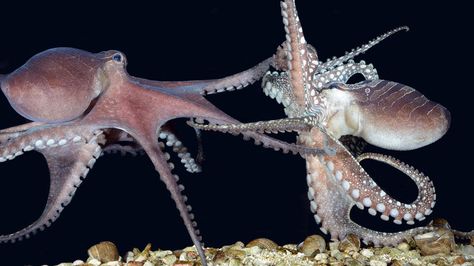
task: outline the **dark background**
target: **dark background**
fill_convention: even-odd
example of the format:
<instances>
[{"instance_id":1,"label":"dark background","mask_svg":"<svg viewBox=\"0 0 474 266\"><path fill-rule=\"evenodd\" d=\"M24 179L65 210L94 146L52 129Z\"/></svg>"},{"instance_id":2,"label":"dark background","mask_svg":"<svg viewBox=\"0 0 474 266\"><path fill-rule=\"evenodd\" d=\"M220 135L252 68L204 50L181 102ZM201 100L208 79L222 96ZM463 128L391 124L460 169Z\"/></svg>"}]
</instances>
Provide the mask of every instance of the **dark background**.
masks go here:
<instances>
[{"instance_id":1,"label":"dark background","mask_svg":"<svg viewBox=\"0 0 474 266\"><path fill-rule=\"evenodd\" d=\"M153 4L138 3L123 5L114 3L88 4L82 1L65 1L60 4L1 3L0 73L9 73L35 54L49 48L61 46L75 47L94 52L116 48L128 56L128 70L132 75L159 80L184 80L218 78L245 70L271 55L284 39L284 34L278 1L157 1ZM347 2L298 0L297 4L306 39L317 48L320 58L338 56L388 30L403 25L411 26L410 32L398 34L356 59L375 64L381 78L400 82L412 86L449 109L452 116L451 129L441 140L427 147L407 152L384 151L416 167L431 177L436 187L438 199L434 212L429 218L442 217L448 219L452 227L463 230L473 230L471 151L473 147L469 125L472 120L472 53L471 48L472 16L461 2L450 1L444 4L425 4L401 1ZM256 146L237 137L205 132L203 138L206 158L203 174L186 173L174 156L177 171L184 184L206 244L216 246L267 236L280 244L301 242L308 234L320 233L312 217L307 199L304 162L299 156L286 155ZM28 240L13 244L0 244L0 265L50 264L87 258L86 249L99 241L110 240L117 244L122 254L134 247L142 248L150 241L154 248L175 249L192 244L169 195L147 157L102 156L73 199L53 226ZM0 164L0 234L11 233L26 226L40 216L48 193L49 177L43 158L38 153L28 153L12 161ZM209 100L226 112L242 121L253 121L285 117L278 103L264 96L258 83L241 91L207 96ZM416 187L407 177L378 163L364 165L378 183L391 194L407 202L416 198ZM8 105L3 94L0 98L0 129L27 122ZM367 227L388 231L405 228L386 223L355 209L351 217ZM184 142L193 151L196 143L191 130L183 126Z\"/></svg>"}]
</instances>

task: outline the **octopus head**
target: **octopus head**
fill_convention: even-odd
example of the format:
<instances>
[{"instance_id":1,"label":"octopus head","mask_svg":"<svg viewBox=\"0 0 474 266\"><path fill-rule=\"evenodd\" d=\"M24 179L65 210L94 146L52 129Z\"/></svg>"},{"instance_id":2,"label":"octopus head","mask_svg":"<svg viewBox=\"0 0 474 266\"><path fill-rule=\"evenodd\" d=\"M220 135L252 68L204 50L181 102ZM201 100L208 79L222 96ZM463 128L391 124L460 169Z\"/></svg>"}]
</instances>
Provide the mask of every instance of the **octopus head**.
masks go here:
<instances>
[{"instance_id":1,"label":"octopus head","mask_svg":"<svg viewBox=\"0 0 474 266\"><path fill-rule=\"evenodd\" d=\"M125 56L121 53L116 51L108 51L97 53L90 53L82 50L71 48L53 48L40 53L32 57L22 66L2 79L1 88L12 107L20 114L29 120L52 123L69 121L82 116L93 104L98 96L107 89L110 83L109 74L115 69L123 70L126 64Z\"/></svg>"},{"instance_id":2,"label":"octopus head","mask_svg":"<svg viewBox=\"0 0 474 266\"><path fill-rule=\"evenodd\" d=\"M329 109L328 129L336 135L352 135L361 137L369 143L382 148L396 150L413 150L431 144L443 136L449 128L451 119L449 111L441 105L428 99L418 91L406 85L383 80L375 80L354 85L340 84L334 88L323 92L332 104Z\"/></svg>"}]
</instances>

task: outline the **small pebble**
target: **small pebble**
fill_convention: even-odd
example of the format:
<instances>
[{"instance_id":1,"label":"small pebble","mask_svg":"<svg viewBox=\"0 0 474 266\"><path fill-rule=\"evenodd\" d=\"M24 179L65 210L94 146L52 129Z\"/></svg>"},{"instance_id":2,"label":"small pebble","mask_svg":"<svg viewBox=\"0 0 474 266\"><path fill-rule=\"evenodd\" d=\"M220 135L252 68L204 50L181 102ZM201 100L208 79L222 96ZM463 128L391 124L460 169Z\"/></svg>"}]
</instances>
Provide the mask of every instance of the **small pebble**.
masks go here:
<instances>
[{"instance_id":1,"label":"small pebble","mask_svg":"<svg viewBox=\"0 0 474 266\"><path fill-rule=\"evenodd\" d=\"M371 260L369 263L370 266L387 266L387 263L383 261L375 260Z\"/></svg>"},{"instance_id":2,"label":"small pebble","mask_svg":"<svg viewBox=\"0 0 474 266\"><path fill-rule=\"evenodd\" d=\"M244 243L240 241L237 241L237 242L231 245L225 246L222 247L223 250L230 249L241 249L245 247Z\"/></svg>"},{"instance_id":3,"label":"small pebble","mask_svg":"<svg viewBox=\"0 0 474 266\"><path fill-rule=\"evenodd\" d=\"M405 252L410 250L410 247L408 243L404 242L400 243L397 247L397 248L402 251L406 251Z\"/></svg>"},{"instance_id":4,"label":"small pebble","mask_svg":"<svg viewBox=\"0 0 474 266\"><path fill-rule=\"evenodd\" d=\"M261 253L261 248L257 247L259 246L253 246L255 247L247 248L246 247L247 254L254 255Z\"/></svg>"},{"instance_id":5,"label":"small pebble","mask_svg":"<svg viewBox=\"0 0 474 266\"><path fill-rule=\"evenodd\" d=\"M333 241L335 242L330 242L329 245L329 250L338 250L339 244L341 242L337 241Z\"/></svg>"},{"instance_id":6,"label":"small pebble","mask_svg":"<svg viewBox=\"0 0 474 266\"><path fill-rule=\"evenodd\" d=\"M350 266L364 266L364 262L363 264L362 262L355 259L349 259L345 261L344 264Z\"/></svg>"},{"instance_id":7,"label":"small pebble","mask_svg":"<svg viewBox=\"0 0 474 266\"><path fill-rule=\"evenodd\" d=\"M172 255L173 253L171 251L167 250L161 250L157 251L154 251L153 254L155 257L162 258L168 255Z\"/></svg>"},{"instance_id":8,"label":"small pebble","mask_svg":"<svg viewBox=\"0 0 474 266\"><path fill-rule=\"evenodd\" d=\"M318 253L320 254L316 254L315 259L318 260L324 260L328 258L328 255L324 253Z\"/></svg>"},{"instance_id":9,"label":"small pebble","mask_svg":"<svg viewBox=\"0 0 474 266\"><path fill-rule=\"evenodd\" d=\"M404 264L403 262L399 260L395 260L391 262L390 266L405 266L405 262Z\"/></svg>"},{"instance_id":10,"label":"small pebble","mask_svg":"<svg viewBox=\"0 0 474 266\"><path fill-rule=\"evenodd\" d=\"M111 261L115 261L119 259L119 254L117 248L114 243L113 243L109 241L104 241L93 246L88 249L88 255L93 258L98 260L98 261L103 263Z\"/></svg>"},{"instance_id":11,"label":"small pebble","mask_svg":"<svg viewBox=\"0 0 474 266\"><path fill-rule=\"evenodd\" d=\"M178 261L174 263L173 266L193 266L193 262L189 261Z\"/></svg>"},{"instance_id":12,"label":"small pebble","mask_svg":"<svg viewBox=\"0 0 474 266\"><path fill-rule=\"evenodd\" d=\"M436 218L432 220L429 225L432 226L440 228L449 229L450 229L450 226L447 220L443 218Z\"/></svg>"},{"instance_id":13,"label":"small pebble","mask_svg":"<svg viewBox=\"0 0 474 266\"><path fill-rule=\"evenodd\" d=\"M362 251L360 253L364 256L368 258L373 257L371 256L375 256L374 255L373 251L372 251L368 249L362 249Z\"/></svg>"},{"instance_id":14,"label":"small pebble","mask_svg":"<svg viewBox=\"0 0 474 266\"><path fill-rule=\"evenodd\" d=\"M81 265L84 264L84 261L80 260L77 260L73 262L72 265L75 266Z\"/></svg>"},{"instance_id":15,"label":"small pebble","mask_svg":"<svg viewBox=\"0 0 474 266\"><path fill-rule=\"evenodd\" d=\"M232 258L229 260L229 264L227 265L232 266L240 266L242 265L242 261L240 259L236 258Z\"/></svg>"},{"instance_id":16,"label":"small pebble","mask_svg":"<svg viewBox=\"0 0 474 266\"><path fill-rule=\"evenodd\" d=\"M139 262L143 262L147 259L144 255L140 255L134 259L134 261Z\"/></svg>"},{"instance_id":17,"label":"small pebble","mask_svg":"<svg viewBox=\"0 0 474 266\"><path fill-rule=\"evenodd\" d=\"M97 259L93 258L93 259L87 261L87 263L93 265L93 266L97 266L101 265L101 262Z\"/></svg>"},{"instance_id":18,"label":"small pebble","mask_svg":"<svg viewBox=\"0 0 474 266\"><path fill-rule=\"evenodd\" d=\"M461 256L459 256L453 260L453 264L463 264L467 261Z\"/></svg>"},{"instance_id":19,"label":"small pebble","mask_svg":"<svg viewBox=\"0 0 474 266\"><path fill-rule=\"evenodd\" d=\"M101 265L102 266L120 266L123 264L119 261L110 261L112 262L108 262Z\"/></svg>"},{"instance_id":20,"label":"small pebble","mask_svg":"<svg viewBox=\"0 0 474 266\"><path fill-rule=\"evenodd\" d=\"M342 251L336 250L332 250L330 253L331 257L335 258L335 259L340 261L341 260L344 258L344 253L340 252Z\"/></svg>"},{"instance_id":21,"label":"small pebble","mask_svg":"<svg viewBox=\"0 0 474 266\"><path fill-rule=\"evenodd\" d=\"M127 266L143 266L144 263L142 262L135 261L131 261L127 263Z\"/></svg>"},{"instance_id":22,"label":"small pebble","mask_svg":"<svg viewBox=\"0 0 474 266\"><path fill-rule=\"evenodd\" d=\"M359 237L353 234L348 234L339 244L338 249L343 252L349 253L351 251L359 251L361 245Z\"/></svg>"},{"instance_id":23,"label":"small pebble","mask_svg":"<svg viewBox=\"0 0 474 266\"><path fill-rule=\"evenodd\" d=\"M134 253L130 251L129 250L126 254L126 262L132 261L134 257Z\"/></svg>"},{"instance_id":24,"label":"small pebble","mask_svg":"<svg viewBox=\"0 0 474 266\"><path fill-rule=\"evenodd\" d=\"M161 260L164 264L169 265L170 265L176 262L177 260L176 256L172 255L174 254L171 254L164 256Z\"/></svg>"},{"instance_id":25,"label":"small pebble","mask_svg":"<svg viewBox=\"0 0 474 266\"><path fill-rule=\"evenodd\" d=\"M295 251L297 251L298 248L297 245L293 244L286 244L282 246L284 248L288 250Z\"/></svg>"},{"instance_id":26,"label":"small pebble","mask_svg":"<svg viewBox=\"0 0 474 266\"><path fill-rule=\"evenodd\" d=\"M458 249L457 251L464 255L474 256L474 246L470 245L461 245Z\"/></svg>"},{"instance_id":27,"label":"small pebble","mask_svg":"<svg viewBox=\"0 0 474 266\"><path fill-rule=\"evenodd\" d=\"M275 250L278 246L275 242L266 238L260 238L253 240L246 245L247 248L255 246L257 246L263 249L271 250Z\"/></svg>"},{"instance_id":28,"label":"small pebble","mask_svg":"<svg viewBox=\"0 0 474 266\"><path fill-rule=\"evenodd\" d=\"M225 253L227 257L234 258L242 259L246 256L246 252L244 250L230 249L231 250L227 250Z\"/></svg>"},{"instance_id":29,"label":"small pebble","mask_svg":"<svg viewBox=\"0 0 474 266\"><path fill-rule=\"evenodd\" d=\"M196 252L196 248L194 246L190 246L185 248L181 251L190 252Z\"/></svg>"},{"instance_id":30,"label":"small pebble","mask_svg":"<svg viewBox=\"0 0 474 266\"><path fill-rule=\"evenodd\" d=\"M440 253L448 255L455 248L454 235L450 230L442 228L443 229L436 230L435 232L431 232L415 236L414 239L417 245L420 250L422 255L426 256L428 255L432 255Z\"/></svg>"},{"instance_id":31,"label":"small pebble","mask_svg":"<svg viewBox=\"0 0 474 266\"><path fill-rule=\"evenodd\" d=\"M324 239L324 238L319 235L312 235L308 237L298 246L298 251L303 253L307 256L310 257L314 257L315 254L320 253L326 250L326 243Z\"/></svg>"},{"instance_id":32,"label":"small pebble","mask_svg":"<svg viewBox=\"0 0 474 266\"><path fill-rule=\"evenodd\" d=\"M240 242L220 248L206 248L204 251L210 265L242 266L240 265L306 266L325 265L340 266L344 265L355 266L369 265L374 266L390 265L397 266L414 265L418 266L459 265L474 265L474 246L467 244L456 244L451 230L442 225L432 232L416 236L411 240L399 244L395 247L375 247L369 246L360 250L360 243L358 238L354 236L349 236L342 240L329 242L329 250L318 250L305 252L304 248L308 248L304 244L306 240L310 241L324 239L317 236L311 236L306 239L300 245L290 244L279 246L274 242L268 239L257 239L251 244L246 247ZM91 256L85 264L81 259L71 263L63 263L58 266L153 266L157 265L168 266L201 266L200 258L194 246L175 251L163 250L152 251L149 244L142 252L135 247L132 252L127 252L124 258L118 257L116 261L101 263L99 259ZM426 248L432 252L437 251L431 255L427 255ZM319 246L326 248L326 244Z\"/></svg>"},{"instance_id":33,"label":"small pebble","mask_svg":"<svg viewBox=\"0 0 474 266\"><path fill-rule=\"evenodd\" d=\"M213 262L216 264L222 264L226 262L227 261L227 257L224 252L225 251L218 250L220 251L217 251L213 259ZM257 246L256 248L258 248Z\"/></svg>"}]
</instances>

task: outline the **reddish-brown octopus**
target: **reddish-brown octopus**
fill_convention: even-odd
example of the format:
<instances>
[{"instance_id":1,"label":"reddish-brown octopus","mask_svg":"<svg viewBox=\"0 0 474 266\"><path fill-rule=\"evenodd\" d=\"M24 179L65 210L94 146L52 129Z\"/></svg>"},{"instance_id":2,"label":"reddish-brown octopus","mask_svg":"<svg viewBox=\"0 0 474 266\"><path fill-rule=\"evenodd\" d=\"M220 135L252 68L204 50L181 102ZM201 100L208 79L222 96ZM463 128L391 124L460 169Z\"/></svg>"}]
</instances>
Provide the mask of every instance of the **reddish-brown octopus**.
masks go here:
<instances>
[{"instance_id":1,"label":"reddish-brown octopus","mask_svg":"<svg viewBox=\"0 0 474 266\"><path fill-rule=\"evenodd\" d=\"M45 157L49 168L51 180L49 194L44 212L39 219L27 227L15 233L0 236L0 242L20 240L49 226L56 220L103 151L117 150L128 152L143 150L151 160L174 200L190 236L197 249L204 266L206 261L196 224L186 197L182 194L183 186L178 184L178 176L172 174L173 164L168 163L169 154L163 151L165 144L159 141L159 137L178 154L188 171L192 172L199 171L199 167L176 136L167 122L177 118L189 118L206 119L215 123L234 123L238 122L221 111L204 99L202 95L219 91L237 89L252 83L261 77L268 68L270 59L263 62L254 68L225 78L213 80L169 82L147 80L131 76L126 71L127 61L123 53L116 51L93 53L73 48L53 48L37 54L22 66L10 74L1 76L1 88L13 108L20 114L33 122L6 129L0 131L0 162L11 160L29 151L37 151ZM248 132L244 136L252 138L266 146L285 151L300 152L318 152L316 150L282 142L258 133Z\"/></svg>"}]
</instances>

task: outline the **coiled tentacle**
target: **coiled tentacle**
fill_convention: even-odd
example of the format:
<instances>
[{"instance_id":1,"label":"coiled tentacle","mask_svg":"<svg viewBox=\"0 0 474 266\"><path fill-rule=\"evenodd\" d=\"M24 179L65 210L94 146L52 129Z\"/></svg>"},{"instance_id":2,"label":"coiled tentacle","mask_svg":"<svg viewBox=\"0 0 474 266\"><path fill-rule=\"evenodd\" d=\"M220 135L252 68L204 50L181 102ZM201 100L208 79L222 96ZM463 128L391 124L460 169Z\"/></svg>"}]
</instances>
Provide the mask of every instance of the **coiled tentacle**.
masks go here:
<instances>
[{"instance_id":1,"label":"coiled tentacle","mask_svg":"<svg viewBox=\"0 0 474 266\"><path fill-rule=\"evenodd\" d=\"M406 237L418 233L430 230L432 228L418 228L396 233L384 233L364 228L354 223L349 216L350 210L354 205L362 209L367 208L370 215L376 215L379 211L383 220L388 220L391 216L396 224L400 224L403 220L412 225L414 219L421 220L430 213L435 200L434 189L430 180L419 172L387 156L368 153L359 157L359 161L370 158L383 161L403 171L413 179L419 188L420 193L416 200L410 204L401 203L387 194L371 179L358 162L337 140L330 138L330 144L337 147L336 155L306 156L308 173L307 180L309 188L308 196L311 202L311 209L314 213L314 217L323 232L330 232L333 239L342 238L349 233L358 235L368 242L372 242L377 245L392 245L398 243ZM301 132L299 139L300 143L312 146L322 146L323 134L317 129L313 129L309 132ZM353 171L356 167L360 171Z\"/></svg>"}]
</instances>

